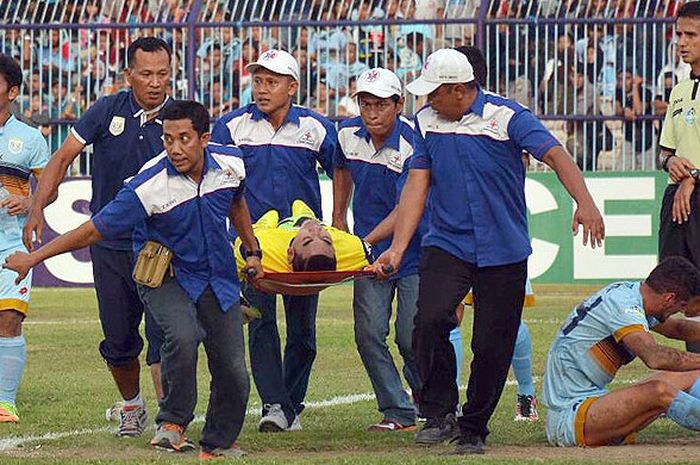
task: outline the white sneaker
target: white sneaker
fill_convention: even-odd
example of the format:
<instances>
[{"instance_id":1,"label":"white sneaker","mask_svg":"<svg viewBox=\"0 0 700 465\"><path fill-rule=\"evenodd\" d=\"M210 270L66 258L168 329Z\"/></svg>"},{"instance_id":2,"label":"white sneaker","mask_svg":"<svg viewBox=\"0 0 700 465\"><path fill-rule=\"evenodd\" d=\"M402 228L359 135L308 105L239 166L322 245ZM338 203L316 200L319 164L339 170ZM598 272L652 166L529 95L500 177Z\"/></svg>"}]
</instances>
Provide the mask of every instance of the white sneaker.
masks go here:
<instances>
[{"instance_id":1,"label":"white sneaker","mask_svg":"<svg viewBox=\"0 0 700 465\"><path fill-rule=\"evenodd\" d=\"M106 408L105 415L107 422L118 422L120 418L120 413L124 405L124 401L117 401L114 405L107 409Z\"/></svg>"},{"instance_id":2,"label":"white sneaker","mask_svg":"<svg viewBox=\"0 0 700 465\"><path fill-rule=\"evenodd\" d=\"M268 413L261 418L258 428L259 432L271 432L294 431L298 431L302 429L299 417L297 414L290 426L282 408L281 404L265 404L264 409Z\"/></svg>"},{"instance_id":3,"label":"white sneaker","mask_svg":"<svg viewBox=\"0 0 700 465\"><path fill-rule=\"evenodd\" d=\"M134 405L136 406L125 406L120 410L119 423L117 434L120 437L137 437L141 435L147 427L148 421L148 417L145 406Z\"/></svg>"}]
</instances>

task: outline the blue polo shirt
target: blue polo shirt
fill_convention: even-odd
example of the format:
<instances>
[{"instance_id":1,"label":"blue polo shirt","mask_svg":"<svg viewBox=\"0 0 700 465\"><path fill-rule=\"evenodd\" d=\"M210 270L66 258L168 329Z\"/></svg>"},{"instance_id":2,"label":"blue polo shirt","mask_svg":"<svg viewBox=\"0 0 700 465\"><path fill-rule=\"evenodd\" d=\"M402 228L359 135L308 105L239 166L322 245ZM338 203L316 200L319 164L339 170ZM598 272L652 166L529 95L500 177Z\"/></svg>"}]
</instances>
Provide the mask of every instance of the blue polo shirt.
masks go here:
<instances>
[{"instance_id":1,"label":"blue polo shirt","mask_svg":"<svg viewBox=\"0 0 700 465\"><path fill-rule=\"evenodd\" d=\"M180 174L170 162L165 152L145 164L139 173L126 183L114 199L93 217L93 223L102 236L108 239L120 237L137 225L143 224L146 238L160 243L172 251L176 279L193 302L197 302L207 287L211 286L224 312L239 301L239 282L236 274L234 256L228 238L226 222L233 199L244 192L245 171L237 147L210 146L205 152L205 164L201 181L197 184L190 177Z\"/></svg>"},{"instance_id":2,"label":"blue polo shirt","mask_svg":"<svg viewBox=\"0 0 700 465\"><path fill-rule=\"evenodd\" d=\"M312 209L317 218L322 219L320 186L316 166L318 162L328 175L332 176L332 163L337 141L337 133L333 124L326 118L308 109L295 105L291 107L286 120L276 132L266 115L253 103L232 112L219 119L212 132L212 141L221 144L234 144L241 149L246 171L246 198L253 222L270 210L277 210L281 218L292 216L292 203L298 198Z\"/></svg>"},{"instance_id":3,"label":"blue polo shirt","mask_svg":"<svg viewBox=\"0 0 700 465\"><path fill-rule=\"evenodd\" d=\"M560 144L528 109L508 99L478 89L477 97L469 111L458 121L449 121L441 118L427 105L415 115L416 135L411 169L431 169L431 195L429 204L430 224L421 245L438 247L458 258L481 267L510 264L525 260L531 253L527 222L524 188L525 174L521 152L526 151L541 161L547 151Z\"/></svg>"},{"instance_id":4,"label":"blue polo shirt","mask_svg":"<svg viewBox=\"0 0 700 465\"><path fill-rule=\"evenodd\" d=\"M401 277L418 274L418 268L421 251L421 243L423 238L427 232L429 221L429 198L426 203L426 207L412 239L404 253L399 270L396 276ZM400 198L408 178L412 161L413 155L405 161L403 170L396 183L396 196L395 201L398 206Z\"/></svg>"},{"instance_id":5,"label":"blue polo shirt","mask_svg":"<svg viewBox=\"0 0 700 465\"><path fill-rule=\"evenodd\" d=\"M335 157L336 166L349 169L355 186L352 204L354 220L354 234L364 237L392 212L396 204L397 182L402 172L405 162L413 153L413 123L401 116L396 119L393 130L382 147L375 147L368 131L361 117L347 119L340 124L338 131L338 144ZM390 246L391 238L373 245L373 254L376 258Z\"/></svg>"},{"instance_id":6,"label":"blue polo shirt","mask_svg":"<svg viewBox=\"0 0 700 465\"><path fill-rule=\"evenodd\" d=\"M93 156L91 180L92 184L92 196L90 207L93 216L117 195L127 178L134 176L145 163L163 151L162 132L162 121L157 117L148 122L144 111L135 100L131 90L104 97L95 102L74 125L71 130L76 139L85 145L93 144ZM102 241L98 244L106 248L126 251L131 249L131 231L124 231L123 234ZM167 95L163 107L172 102Z\"/></svg>"}]
</instances>

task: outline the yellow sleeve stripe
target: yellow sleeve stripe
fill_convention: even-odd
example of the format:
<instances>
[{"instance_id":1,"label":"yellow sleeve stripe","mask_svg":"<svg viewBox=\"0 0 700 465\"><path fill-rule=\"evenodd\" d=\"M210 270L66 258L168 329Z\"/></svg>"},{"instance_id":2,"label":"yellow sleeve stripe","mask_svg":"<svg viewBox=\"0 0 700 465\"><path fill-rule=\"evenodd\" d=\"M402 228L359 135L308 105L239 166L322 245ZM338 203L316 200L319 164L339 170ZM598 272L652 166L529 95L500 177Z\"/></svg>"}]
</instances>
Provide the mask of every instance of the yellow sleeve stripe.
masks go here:
<instances>
[{"instance_id":1,"label":"yellow sleeve stripe","mask_svg":"<svg viewBox=\"0 0 700 465\"><path fill-rule=\"evenodd\" d=\"M646 330L642 324L635 324L627 326L621 328L614 332L613 336L616 342L620 342L625 336L631 333L640 331L644 332Z\"/></svg>"},{"instance_id":2,"label":"yellow sleeve stripe","mask_svg":"<svg viewBox=\"0 0 700 465\"><path fill-rule=\"evenodd\" d=\"M17 311L26 315L28 308L28 302L19 299L9 298L7 299L0 299L0 311L13 310Z\"/></svg>"}]
</instances>

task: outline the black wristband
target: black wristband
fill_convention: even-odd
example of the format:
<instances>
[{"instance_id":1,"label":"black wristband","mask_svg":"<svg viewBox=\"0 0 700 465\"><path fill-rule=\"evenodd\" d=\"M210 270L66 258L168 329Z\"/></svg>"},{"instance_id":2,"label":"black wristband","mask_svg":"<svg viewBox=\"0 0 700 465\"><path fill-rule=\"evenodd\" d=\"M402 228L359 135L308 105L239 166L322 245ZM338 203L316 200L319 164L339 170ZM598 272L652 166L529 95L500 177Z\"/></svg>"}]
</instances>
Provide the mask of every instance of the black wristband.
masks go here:
<instances>
[{"instance_id":1,"label":"black wristband","mask_svg":"<svg viewBox=\"0 0 700 465\"><path fill-rule=\"evenodd\" d=\"M677 156L674 154L669 154L662 162L662 169L667 172L668 172L668 163L671 158Z\"/></svg>"},{"instance_id":2,"label":"black wristband","mask_svg":"<svg viewBox=\"0 0 700 465\"><path fill-rule=\"evenodd\" d=\"M244 253L244 256L246 259L252 257L257 257L261 259L262 259L263 253L262 255L262 250L258 249L254 250L249 250L251 251L246 250Z\"/></svg>"}]
</instances>

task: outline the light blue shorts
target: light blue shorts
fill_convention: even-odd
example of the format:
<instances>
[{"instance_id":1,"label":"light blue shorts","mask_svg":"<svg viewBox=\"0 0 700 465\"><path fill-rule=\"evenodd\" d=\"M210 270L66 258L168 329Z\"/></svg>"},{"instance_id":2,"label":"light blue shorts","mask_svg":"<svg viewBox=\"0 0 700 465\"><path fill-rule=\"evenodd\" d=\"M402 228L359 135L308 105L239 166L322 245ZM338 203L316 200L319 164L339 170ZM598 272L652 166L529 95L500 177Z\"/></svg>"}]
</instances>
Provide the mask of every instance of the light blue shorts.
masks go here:
<instances>
[{"instance_id":1,"label":"light blue shorts","mask_svg":"<svg viewBox=\"0 0 700 465\"><path fill-rule=\"evenodd\" d=\"M562 447L585 446L584 429L584 424L587 412L593 402L598 398L605 395L609 392L605 390L601 390L595 392L588 396L583 396L573 400L565 407L561 409L549 409L547 414L546 429L547 438L550 445Z\"/></svg>"},{"instance_id":2,"label":"light blue shorts","mask_svg":"<svg viewBox=\"0 0 700 465\"><path fill-rule=\"evenodd\" d=\"M0 268L0 311L9 310L15 310L26 315L28 308L31 288L32 272L31 269L26 277L17 286L14 282L18 275L17 273L11 270ZM21 245L0 251L0 264L5 263L6 258L17 251L27 252L26 248Z\"/></svg>"}]
</instances>

